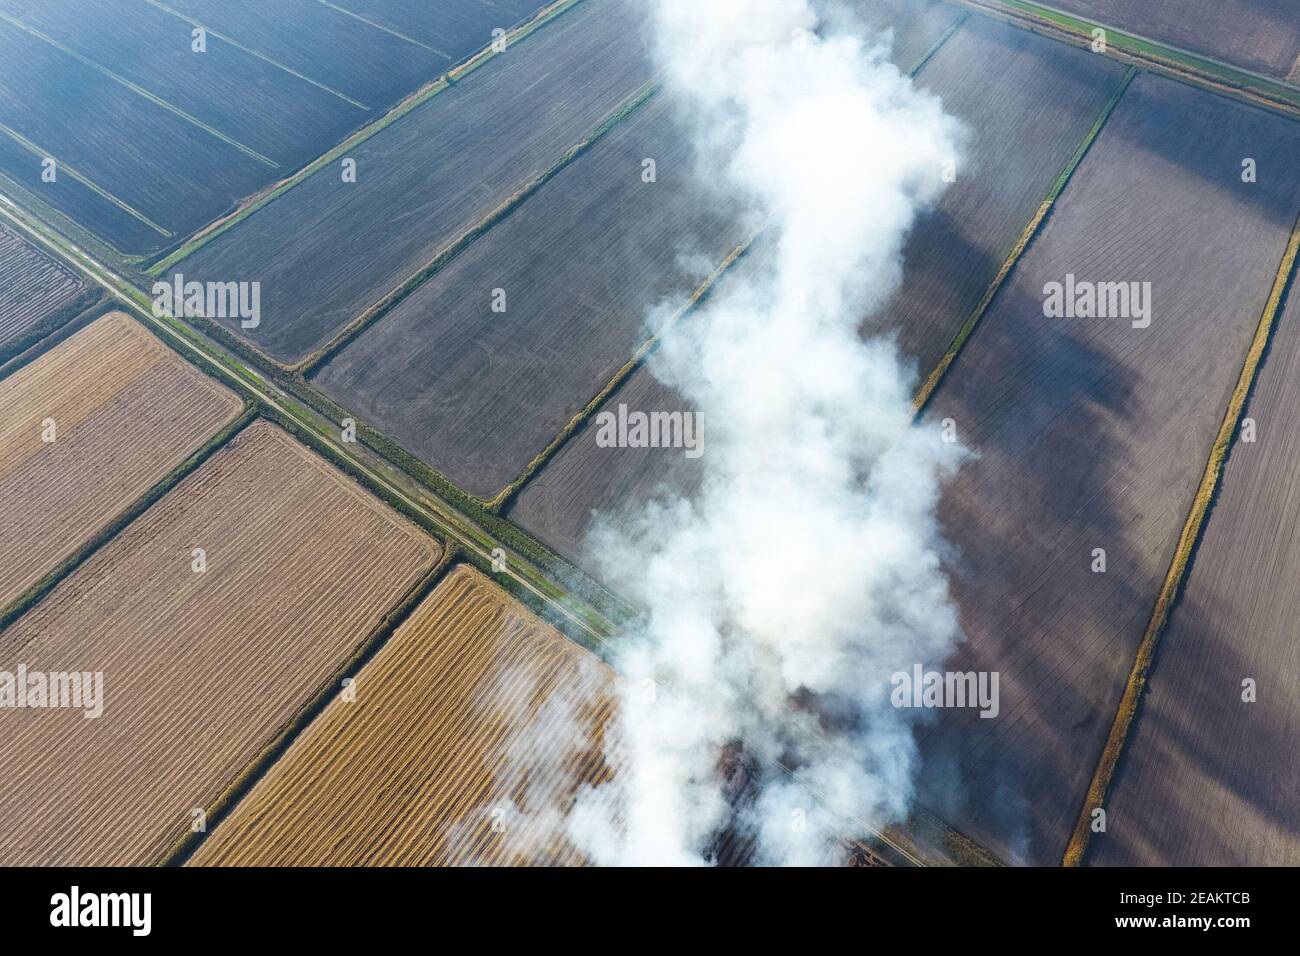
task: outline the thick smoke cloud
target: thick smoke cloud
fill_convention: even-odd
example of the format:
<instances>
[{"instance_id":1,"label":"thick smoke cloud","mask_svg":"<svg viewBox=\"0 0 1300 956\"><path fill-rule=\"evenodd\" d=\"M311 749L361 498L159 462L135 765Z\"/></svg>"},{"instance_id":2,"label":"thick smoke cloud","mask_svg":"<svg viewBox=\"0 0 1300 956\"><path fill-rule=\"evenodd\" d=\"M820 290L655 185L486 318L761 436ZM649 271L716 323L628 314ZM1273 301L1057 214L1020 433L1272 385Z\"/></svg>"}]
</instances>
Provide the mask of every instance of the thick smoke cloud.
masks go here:
<instances>
[{"instance_id":1,"label":"thick smoke cloud","mask_svg":"<svg viewBox=\"0 0 1300 956\"><path fill-rule=\"evenodd\" d=\"M650 23L665 86L696 145L700 175L726 204L739 202L763 230L763 269L735 269L693 315L667 335L651 369L701 414L708 436L702 489L689 500L661 500L593 535L602 575L648 612L642 628L625 638L614 664L621 675L618 715L606 738L615 782L582 792L568 820L569 837L599 864L712 863L723 832L752 847L754 863L821 864L836 858L841 841L906 815L916 760L910 712L889 706L890 674L943 660L961 637L939 558L942 547L934 515L941 482L961 455L934 430L914 425L911 399L917 381L890 339L862 340L862 319L884 307L900 281L902 247L916 215L938 196L962 138L959 127L888 60L887 41L838 32L807 0L653 0Z\"/></svg>"}]
</instances>

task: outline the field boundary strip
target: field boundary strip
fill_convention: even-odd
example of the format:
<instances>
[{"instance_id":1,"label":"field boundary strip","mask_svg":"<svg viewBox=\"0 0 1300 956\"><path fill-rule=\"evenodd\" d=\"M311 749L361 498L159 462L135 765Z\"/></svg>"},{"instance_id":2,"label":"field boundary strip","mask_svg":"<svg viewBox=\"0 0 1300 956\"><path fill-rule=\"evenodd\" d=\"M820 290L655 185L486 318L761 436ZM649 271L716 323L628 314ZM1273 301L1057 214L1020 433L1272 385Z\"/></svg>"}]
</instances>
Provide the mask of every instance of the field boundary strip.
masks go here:
<instances>
[{"instance_id":1,"label":"field boundary strip","mask_svg":"<svg viewBox=\"0 0 1300 956\"><path fill-rule=\"evenodd\" d=\"M385 317L388 312L434 277L467 248L506 218L559 174L588 152L606 136L636 112L658 92L658 85L652 81L634 94L547 169L525 184L481 219L445 245L428 261L353 319L325 344L297 362L285 365L267 355L267 360L288 372L307 378L335 357L370 326Z\"/></svg>"},{"instance_id":2,"label":"field boundary strip","mask_svg":"<svg viewBox=\"0 0 1300 956\"><path fill-rule=\"evenodd\" d=\"M489 45L445 74L426 83L368 124L364 125L340 142L286 178L270 184L242 200L235 210L199 229L179 247L143 270L144 277L156 278L258 210L272 202L312 175L456 83L479 66L500 54ZM584 0L557 0L506 35L507 51L516 43L569 10Z\"/></svg>"},{"instance_id":3,"label":"field boundary strip","mask_svg":"<svg viewBox=\"0 0 1300 956\"><path fill-rule=\"evenodd\" d=\"M923 412L964 346L989 308L1022 256L1042 227L1079 166L1100 135L1105 125L1123 97L1136 73L1136 69L1131 67L1117 83L1117 88L1105 105L1094 124L1004 260L999 270L970 316L959 330L947 350L919 388L914 398L914 408L918 416Z\"/></svg>"},{"instance_id":4,"label":"field boundary strip","mask_svg":"<svg viewBox=\"0 0 1300 956\"><path fill-rule=\"evenodd\" d=\"M378 462L365 456L368 449L343 445L336 424L278 386L255 367L250 367L205 335L180 320L154 315L148 296L77 247L70 244L41 221L28 218L15 207L0 206L0 215L117 296L123 308L138 315L180 354L263 407L263 412L368 487L372 493L425 527L445 544L460 543L469 559L499 582L506 582L527 605L541 608L566 634L582 633L585 646L603 647L617 628L603 611L547 574L531 556L451 503L432 489L379 456ZM499 549L505 553L504 567L496 568L493 551ZM532 541L511 525L513 538Z\"/></svg>"},{"instance_id":5,"label":"field boundary strip","mask_svg":"<svg viewBox=\"0 0 1300 956\"><path fill-rule=\"evenodd\" d=\"M1300 217L1296 221L1269 297L1249 349L1187 517L1126 682L1125 689L1063 857L1063 866L1082 866L1091 836L1092 811L1105 806L1117 766L1124 752L1130 730L1137 717L1157 647L1182 588L1215 497L1243 413L1255 383L1300 254Z\"/></svg>"},{"instance_id":6,"label":"field boundary strip","mask_svg":"<svg viewBox=\"0 0 1300 956\"><path fill-rule=\"evenodd\" d=\"M82 55L54 39L0 10L0 19L38 39L67 56L100 73L116 83L230 146L252 159L273 169L280 169L280 163L199 119L186 111L91 59Z\"/></svg>"},{"instance_id":7,"label":"field boundary strip","mask_svg":"<svg viewBox=\"0 0 1300 956\"><path fill-rule=\"evenodd\" d=\"M691 294L685 303L669 317L660 330L642 343L633 353L631 357L594 396L529 463L519 475L490 499L481 499L482 506L491 513L498 515L510 501L560 450L582 427L590 417L636 370L643 366L648 358L657 348L662 337L693 311L734 263L744 256L758 239L757 234L734 248L713 271Z\"/></svg>"},{"instance_id":8,"label":"field boundary strip","mask_svg":"<svg viewBox=\"0 0 1300 956\"><path fill-rule=\"evenodd\" d=\"M165 13L191 25L203 29L207 35L215 37L230 46L263 61L287 74L305 82L359 109L370 112L372 108L348 96L344 93L299 72L258 51L244 45L233 38L157 0L144 0L148 4Z\"/></svg>"},{"instance_id":9,"label":"field boundary strip","mask_svg":"<svg viewBox=\"0 0 1300 956\"><path fill-rule=\"evenodd\" d=\"M354 651L336 667L332 673L257 754L253 756L209 807L205 807L207 830L183 834L164 855L160 862L161 866L182 866L277 762L299 737L337 696L343 680L350 677L355 678L445 577L449 570L460 561L458 548L438 541L441 552L437 561L398 601L360 642Z\"/></svg>"},{"instance_id":10,"label":"field boundary strip","mask_svg":"<svg viewBox=\"0 0 1300 956\"><path fill-rule=\"evenodd\" d=\"M86 285L78 295L64 305L50 313L23 333L0 347L0 381L29 363L59 342L117 306L113 305L102 288L94 285Z\"/></svg>"},{"instance_id":11,"label":"field boundary strip","mask_svg":"<svg viewBox=\"0 0 1300 956\"><path fill-rule=\"evenodd\" d=\"M0 611L0 629L6 628L37 604L63 581L167 493L200 467L232 438L257 418L257 408L246 402L237 416L194 452L168 472L124 510L114 517L83 545Z\"/></svg>"},{"instance_id":12,"label":"field boundary strip","mask_svg":"<svg viewBox=\"0 0 1300 956\"><path fill-rule=\"evenodd\" d=\"M1030 0L954 0L985 15L1004 20L1061 42L1091 47L1091 30L1099 28L1106 30L1107 50L1100 55L1177 79L1196 87L1277 111L1292 118L1300 118L1300 91L1275 78L1119 29Z\"/></svg>"},{"instance_id":13,"label":"field boundary strip","mask_svg":"<svg viewBox=\"0 0 1300 956\"><path fill-rule=\"evenodd\" d=\"M695 290L686 304L665 325L660 331L641 344L627 361L586 405L561 430L542 451L538 453L517 477L490 499L477 499L490 514L499 515L516 495L537 475L582 428L587 419L638 369L643 366L664 333L693 310L729 269L748 252L760 237L756 234L734 249L714 272ZM924 67L966 23L970 16L968 10L963 12L905 73L914 79Z\"/></svg>"}]
</instances>

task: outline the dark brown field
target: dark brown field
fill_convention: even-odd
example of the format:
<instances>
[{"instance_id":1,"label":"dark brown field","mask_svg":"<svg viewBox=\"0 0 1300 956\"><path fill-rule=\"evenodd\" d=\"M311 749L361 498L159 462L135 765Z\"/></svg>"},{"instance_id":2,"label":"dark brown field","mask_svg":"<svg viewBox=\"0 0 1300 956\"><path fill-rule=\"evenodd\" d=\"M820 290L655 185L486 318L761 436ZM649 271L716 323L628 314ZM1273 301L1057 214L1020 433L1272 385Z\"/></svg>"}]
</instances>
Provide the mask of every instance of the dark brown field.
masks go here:
<instances>
[{"instance_id":1,"label":"dark brown field","mask_svg":"<svg viewBox=\"0 0 1300 956\"><path fill-rule=\"evenodd\" d=\"M673 104L658 96L627 119L327 364L314 380L328 395L394 438L399 444L473 494L490 498L516 478L631 357L636 349L748 235L734 219L726 218L693 179L691 144L672 120ZM643 160L656 160L656 182L643 182ZM505 292L505 313L492 311L495 289Z\"/></svg>"},{"instance_id":2,"label":"dark brown field","mask_svg":"<svg viewBox=\"0 0 1300 956\"><path fill-rule=\"evenodd\" d=\"M945 711L923 741L925 801L930 809L1007 860L1045 864L1060 862L1144 630L1300 207L1300 179L1292 159L1300 147L1300 127L1169 81L1145 75L1135 81L1034 244L1030 247L936 395L928 419L954 419L960 439L978 454L947 491L940 513L943 531L956 550L947 564L968 642L946 668L1000 673L1001 714L989 721L969 711ZM1151 281L1153 308L1150 328L1135 329L1127 318L1045 318L1044 286L1071 273L1086 281ZM1242 156L1258 159L1259 182L1242 182ZM1096 548L1106 551L1106 573L1092 571Z\"/></svg>"},{"instance_id":3,"label":"dark brown field","mask_svg":"<svg viewBox=\"0 0 1300 956\"><path fill-rule=\"evenodd\" d=\"M7 345L36 327L49 316L78 298L85 287L80 278L68 268L34 247L9 228L0 224L0 355Z\"/></svg>"},{"instance_id":4,"label":"dark brown field","mask_svg":"<svg viewBox=\"0 0 1300 956\"><path fill-rule=\"evenodd\" d=\"M979 302L1025 228L1091 130L1123 77L1117 63L978 16L972 16L928 62L918 76L919 85L941 97L945 110L964 122L972 136L954 182L936 207L917 222L906 248L903 286L874 328L896 333L904 356L915 361L921 380L930 373Z\"/></svg>"},{"instance_id":5,"label":"dark brown field","mask_svg":"<svg viewBox=\"0 0 1300 956\"><path fill-rule=\"evenodd\" d=\"M1144 700L1108 800L1108 832L1092 836L1088 860L1101 865L1300 866L1300 646L1294 637L1300 612L1294 571L1300 564L1300 503L1297 499L1296 461L1300 460L1300 295L1293 291L1245 416L1255 421L1256 441L1235 444L1182 597L1161 640ZM1256 682L1256 702L1243 701L1243 680Z\"/></svg>"},{"instance_id":6,"label":"dark brown field","mask_svg":"<svg viewBox=\"0 0 1300 956\"><path fill-rule=\"evenodd\" d=\"M257 330L231 329L280 362L291 364L305 358L438 256L444 249L552 167L653 78L639 32L640 12L635 0L602 0L581 3L517 44L507 55L495 58L354 148L358 181L343 183L337 163L328 165L181 262L174 270L192 279L261 281L263 321Z\"/></svg>"},{"instance_id":7,"label":"dark brown field","mask_svg":"<svg viewBox=\"0 0 1300 956\"><path fill-rule=\"evenodd\" d=\"M594 513L615 520L623 508L637 508L661 492L688 496L694 492L703 473L703 458L687 458L679 448L602 448L597 445L596 428L589 425L569 441L539 475L529 482L510 507L506 515L569 560L590 564L583 545ZM620 403L635 411L690 411L683 399L657 380L647 367L641 367L603 404L601 411L616 411Z\"/></svg>"}]
</instances>

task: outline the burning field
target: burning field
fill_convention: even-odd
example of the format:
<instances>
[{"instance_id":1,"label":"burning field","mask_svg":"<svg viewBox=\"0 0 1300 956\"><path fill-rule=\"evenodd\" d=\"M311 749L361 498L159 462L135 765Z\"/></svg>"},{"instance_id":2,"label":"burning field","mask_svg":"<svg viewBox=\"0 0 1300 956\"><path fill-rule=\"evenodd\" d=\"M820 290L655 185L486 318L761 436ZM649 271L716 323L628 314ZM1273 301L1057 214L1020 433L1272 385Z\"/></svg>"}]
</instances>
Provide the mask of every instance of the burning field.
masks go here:
<instances>
[{"instance_id":1,"label":"burning field","mask_svg":"<svg viewBox=\"0 0 1300 956\"><path fill-rule=\"evenodd\" d=\"M533 616L475 570L462 566L453 570L356 677L354 698L335 698L190 860L191 865L397 866L574 864L584 858L563 836L563 814L571 807L578 788L602 782L609 774L601 752L602 730L610 712L612 675L605 666Z\"/></svg>"},{"instance_id":2,"label":"burning field","mask_svg":"<svg viewBox=\"0 0 1300 956\"><path fill-rule=\"evenodd\" d=\"M0 864L274 866L1300 863L1297 664L1289 623L1300 550L1293 546L1300 260L1300 33L1276 0L1147 4L1122 0L167 0L0 0L0 764Z\"/></svg>"}]
</instances>

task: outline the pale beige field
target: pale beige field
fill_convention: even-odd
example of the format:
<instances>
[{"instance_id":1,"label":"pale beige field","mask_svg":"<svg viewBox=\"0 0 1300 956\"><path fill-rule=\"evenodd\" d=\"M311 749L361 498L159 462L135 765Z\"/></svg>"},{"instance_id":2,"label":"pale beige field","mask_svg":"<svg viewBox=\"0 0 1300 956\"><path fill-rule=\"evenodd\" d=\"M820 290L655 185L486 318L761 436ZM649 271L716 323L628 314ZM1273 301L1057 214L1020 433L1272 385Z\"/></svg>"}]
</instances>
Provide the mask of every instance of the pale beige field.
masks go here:
<instances>
[{"instance_id":1,"label":"pale beige field","mask_svg":"<svg viewBox=\"0 0 1300 956\"><path fill-rule=\"evenodd\" d=\"M242 402L233 392L189 366L138 323L122 313L111 312L0 382L0 541L0 607L5 606L65 560L239 413ZM46 420L53 420L53 442L43 441Z\"/></svg>"},{"instance_id":2,"label":"pale beige field","mask_svg":"<svg viewBox=\"0 0 1300 956\"><path fill-rule=\"evenodd\" d=\"M581 783L605 781L609 772L602 756L601 728L610 715L610 670L529 612L479 572L462 565L452 570L359 674L353 703L336 697L190 859L191 865L334 865L561 864L582 862L575 848L558 836L554 825Z\"/></svg>"},{"instance_id":3,"label":"pale beige field","mask_svg":"<svg viewBox=\"0 0 1300 956\"><path fill-rule=\"evenodd\" d=\"M335 683L386 618L427 576L441 554L437 543L275 426L259 420L243 431L94 555L0 636L0 671L103 671L105 707L98 720L71 709L0 709L0 865L138 865L159 863L191 831L194 810L210 811L317 696ZM193 570L195 547L206 550L206 572Z\"/></svg>"}]
</instances>

